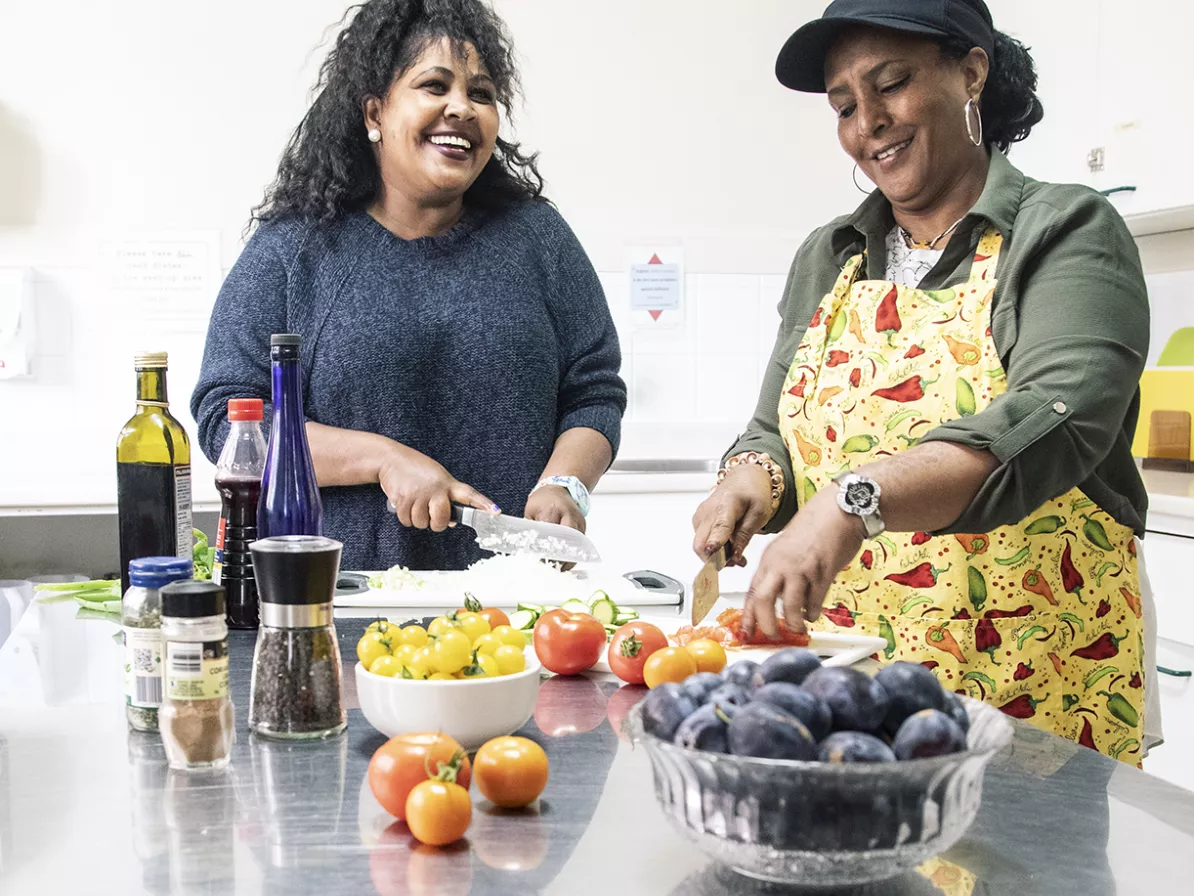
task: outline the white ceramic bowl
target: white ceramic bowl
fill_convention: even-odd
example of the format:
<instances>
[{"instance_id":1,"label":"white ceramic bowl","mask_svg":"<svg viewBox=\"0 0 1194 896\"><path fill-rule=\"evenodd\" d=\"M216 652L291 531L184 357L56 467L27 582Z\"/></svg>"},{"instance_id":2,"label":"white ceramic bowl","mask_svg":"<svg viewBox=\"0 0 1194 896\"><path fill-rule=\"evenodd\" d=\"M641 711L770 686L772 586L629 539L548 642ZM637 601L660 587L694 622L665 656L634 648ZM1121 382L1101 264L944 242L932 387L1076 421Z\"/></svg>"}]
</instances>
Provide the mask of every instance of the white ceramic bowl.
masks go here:
<instances>
[{"instance_id":1,"label":"white ceramic bowl","mask_svg":"<svg viewBox=\"0 0 1194 896\"><path fill-rule=\"evenodd\" d=\"M470 753L492 738L510 734L522 727L533 715L539 687L541 667L532 647L525 651L526 668L521 672L505 676L454 681L420 681L371 674L358 662L355 667L357 693L361 708L368 722L388 737L415 732L441 732L452 736Z\"/></svg>"}]
</instances>

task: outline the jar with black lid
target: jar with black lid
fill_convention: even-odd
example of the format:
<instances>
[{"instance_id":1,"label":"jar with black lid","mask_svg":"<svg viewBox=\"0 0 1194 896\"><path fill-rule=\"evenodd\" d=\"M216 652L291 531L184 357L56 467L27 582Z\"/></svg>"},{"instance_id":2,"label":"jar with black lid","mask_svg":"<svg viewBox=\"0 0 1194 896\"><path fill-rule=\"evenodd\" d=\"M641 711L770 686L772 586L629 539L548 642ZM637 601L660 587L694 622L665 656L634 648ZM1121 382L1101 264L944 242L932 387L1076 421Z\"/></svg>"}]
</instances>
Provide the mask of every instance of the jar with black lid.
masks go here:
<instances>
[{"instance_id":1,"label":"jar with black lid","mask_svg":"<svg viewBox=\"0 0 1194 896\"><path fill-rule=\"evenodd\" d=\"M345 729L347 718L341 697L342 664L333 619L333 599L342 546L338 541L319 536L299 535L259 539L250 545L259 598L260 624L254 655L248 726L261 737L285 739L313 739L337 735Z\"/></svg>"}]
</instances>

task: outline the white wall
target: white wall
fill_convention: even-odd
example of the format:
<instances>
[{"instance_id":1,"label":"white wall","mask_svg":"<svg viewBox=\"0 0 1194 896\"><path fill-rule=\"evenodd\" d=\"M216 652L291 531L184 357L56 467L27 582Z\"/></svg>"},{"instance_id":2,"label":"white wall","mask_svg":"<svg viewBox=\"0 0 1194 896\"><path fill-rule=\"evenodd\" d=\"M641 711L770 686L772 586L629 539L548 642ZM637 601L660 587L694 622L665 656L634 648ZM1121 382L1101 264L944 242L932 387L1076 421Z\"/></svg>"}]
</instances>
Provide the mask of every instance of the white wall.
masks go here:
<instances>
[{"instance_id":1,"label":"white wall","mask_svg":"<svg viewBox=\"0 0 1194 896\"><path fill-rule=\"evenodd\" d=\"M106 289L102 259L108 244L140 236L162 239L197 231L218 236L220 269L227 271L239 251L242 228L307 100L309 86L347 0L215 0L201 5L139 0L65 0L59 4L8 3L0 20L0 266L32 269L38 328L33 378L0 382L0 507L113 504L112 444L132 405L131 354L140 347L170 350L173 409L194 434L186 403L198 369L202 327L181 324L173 330L138 319L137 308ZM602 275L621 335L632 397L623 455L714 455L736 433L749 415L789 260L808 230L859 201L824 98L790 93L773 80L774 54L792 28L819 13L825 0L753 0L730 11L711 0L495 0L516 38L528 101L514 124L526 146L540 151L550 194L577 232ZM684 245L689 313L679 329L645 333L631 327L624 270L626 245L653 242ZM1166 269L1188 267L1191 241L1152 239ZM213 500L210 464L195 459L196 499ZM190 303L201 318L213 298L218 274L203 297ZM1031 39L1031 22L1017 1L1019 34Z\"/></svg>"}]
</instances>

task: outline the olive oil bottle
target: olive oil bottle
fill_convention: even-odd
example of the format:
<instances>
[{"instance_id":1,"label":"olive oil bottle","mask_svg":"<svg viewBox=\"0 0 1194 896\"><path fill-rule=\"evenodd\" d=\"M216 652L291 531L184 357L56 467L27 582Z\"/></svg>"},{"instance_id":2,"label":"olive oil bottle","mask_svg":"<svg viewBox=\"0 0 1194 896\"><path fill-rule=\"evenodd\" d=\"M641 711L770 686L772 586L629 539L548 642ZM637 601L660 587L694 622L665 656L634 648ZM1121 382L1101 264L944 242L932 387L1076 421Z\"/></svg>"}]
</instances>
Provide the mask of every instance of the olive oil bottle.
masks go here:
<instances>
[{"instance_id":1,"label":"olive oil bottle","mask_svg":"<svg viewBox=\"0 0 1194 896\"><path fill-rule=\"evenodd\" d=\"M116 446L117 465L118 517L122 594L129 587L128 566L131 560L146 557L174 556L188 558L192 557L192 500L189 440L182 426L169 412L166 382L167 353L139 353L135 358L137 385L136 411L120 432Z\"/></svg>"}]
</instances>

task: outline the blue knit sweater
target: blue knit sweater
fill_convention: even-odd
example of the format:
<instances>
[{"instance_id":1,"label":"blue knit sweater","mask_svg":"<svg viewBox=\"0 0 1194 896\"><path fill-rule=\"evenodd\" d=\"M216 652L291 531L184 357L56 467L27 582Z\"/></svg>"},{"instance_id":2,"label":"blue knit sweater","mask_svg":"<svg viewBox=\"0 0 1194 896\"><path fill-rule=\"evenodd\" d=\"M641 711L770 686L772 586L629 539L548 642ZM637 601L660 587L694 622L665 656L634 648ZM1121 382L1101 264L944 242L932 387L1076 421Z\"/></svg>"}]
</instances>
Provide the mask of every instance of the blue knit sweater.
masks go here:
<instances>
[{"instance_id":1,"label":"blue knit sweater","mask_svg":"<svg viewBox=\"0 0 1194 896\"><path fill-rule=\"evenodd\" d=\"M471 210L445 235L403 241L362 211L321 227L296 218L267 223L255 232L223 285L212 313L200 376L190 403L204 454L215 461L227 435L226 402L233 397L260 397L267 402L266 423L270 418L269 336L279 332L301 333L305 412L308 419L331 426L380 433L427 455L498 503L506 513L520 516L561 432L577 426L603 432L616 453L626 401L617 335L596 273L570 228L549 204L527 201L498 214ZM387 508L386 495L377 484L322 489L325 534L343 542L342 569L384 569L398 562L412 569L458 569L486 556L463 527L440 534L404 528Z\"/></svg>"}]
</instances>

